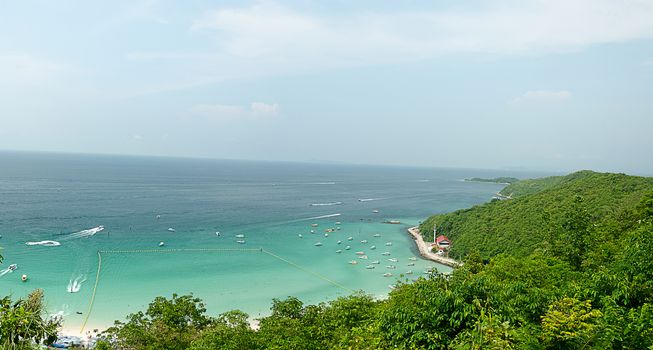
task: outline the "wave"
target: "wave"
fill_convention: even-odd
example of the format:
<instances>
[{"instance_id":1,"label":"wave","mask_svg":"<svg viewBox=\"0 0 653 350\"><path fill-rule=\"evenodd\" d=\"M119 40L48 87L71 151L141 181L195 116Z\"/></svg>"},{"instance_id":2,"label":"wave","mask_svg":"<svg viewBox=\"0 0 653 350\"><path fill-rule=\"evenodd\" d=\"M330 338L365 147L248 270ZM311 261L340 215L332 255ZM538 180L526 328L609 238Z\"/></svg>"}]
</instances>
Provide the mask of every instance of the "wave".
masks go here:
<instances>
[{"instance_id":1,"label":"wave","mask_svg":"<svg viewBox=\"0 0 653 350\"><path fill-rule=\"evenodd\" d=\"M75 278L75 279L71 278L68 285L67 290L70 293L75 293L79 292L82 286L82 283L86 281L86 276L84 275L80 275Z\"/></svg>"},{"instance_id":2,"label":"wave","mask_svg":"<svg viewBox=\"0 0 653 350\"><path fill-rule=\"evenodd\" d=\"M337 183L335 182L315 182L311 183L307 183L307 185L334 185Z\"/></svg>"},{"instance_id":3,"label":"wave","mask_svg":"<svg viewBox=\"0 0 653 350\"><path fill-rule=\"evenodd\" d=\"M65 240L74 239L93 236L94 235L99 232L103 231L105 229L103 225L102 225L89 229L83 230L73 233L65 235L61 240Z\"/></svg>"},{"instance_id":4,"label":"wave","mask_svg":"<svg viewBox=\"0 0 653 350\"><path fill-rule=\"evenodd\" d=\"M341 205L344 203L337 201L339 202L318 203L315 203L309 205L311 206L330 206L337 205Z\"/></svg>"},{"instance_id":5,"label":"wave","mask_svg":"<svg viewBox=\"0 0 653 350\"><path fill-rule=\"evenodd\" d=\"M387 198L365 198L363 199L358 199L359 202L365 202L374 201L383 200Z\"/></svg>"},{"instance_id":6,"label":"wave","mask_svg":"<svg viewBox=\"0 0 653 350\"><path fill-rule=\"evenodd\" d=\"M25 243L26 245L31 246L37 245L44 246L52 247L53 246L60 246L61 244L61 243L57 241L47 240L43 240L45 241L27 242Z\"/></svg>"}]
</instances>

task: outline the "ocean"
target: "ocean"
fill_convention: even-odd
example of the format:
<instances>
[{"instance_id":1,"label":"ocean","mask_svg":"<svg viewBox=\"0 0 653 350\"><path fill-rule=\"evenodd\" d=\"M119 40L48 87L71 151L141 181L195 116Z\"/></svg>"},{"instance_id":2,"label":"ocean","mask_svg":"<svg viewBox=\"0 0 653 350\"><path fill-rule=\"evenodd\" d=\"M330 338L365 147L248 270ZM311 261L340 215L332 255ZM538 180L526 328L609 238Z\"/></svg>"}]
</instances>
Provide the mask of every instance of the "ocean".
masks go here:
<instances>
[{"instance_id":1,"label":"ocean","mask_svg":"<svg viewBox=\"0 0 653 350\"><path fill-rule=\"evenodd\" d=\"M191 293L205 301L209 314L215 315L233 309L243 310L255 318L268 314L272 299L296 296L306 303L319 303L359 291L384 298L398 280L407 281L420 277L430 267L449 272L448 267L421 259L406 229L433 214L452 211L488 201L503 185L487 183L463 182L463 178L506 176L529 177L542 175L503 171L271 162L15 152L0 152L0 245L5 261L0 267L0 296L24 297L35 288L43 288L49 313L63 315L66 329L103 328L133 312L145 309L155 297ZM37 245L41 241L54 241L57 246ZM398 220L402 224L386 224L387 220ZM15 271L7 270L10 264L18 265ZM360 259L361 251L368 259Z\"/></svg>"}]
</instances>

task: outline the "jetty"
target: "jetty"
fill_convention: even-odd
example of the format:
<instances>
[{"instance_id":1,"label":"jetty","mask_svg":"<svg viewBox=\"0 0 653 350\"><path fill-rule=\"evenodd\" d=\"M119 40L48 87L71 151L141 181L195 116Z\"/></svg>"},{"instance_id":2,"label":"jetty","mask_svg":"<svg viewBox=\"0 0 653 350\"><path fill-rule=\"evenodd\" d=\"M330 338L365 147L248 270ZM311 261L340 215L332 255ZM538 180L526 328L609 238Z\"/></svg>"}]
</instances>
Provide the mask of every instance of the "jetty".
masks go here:
<instances>
[{"instance_id":1,"label":"jetty","mask_svg":"<svg viewBox=\"0 0 653 350\"><path fill-rule=\"evenodd\" d=\"M429 260L448 266L453 267L457 267L462 266L462 262L457 261L457 260L433 253L430 249L429 244L424 241L422 236L419 231L419 228L416 226L408 229L408 233L412 236L415 241L421 256Z\"/></svg>"}]
</instances>

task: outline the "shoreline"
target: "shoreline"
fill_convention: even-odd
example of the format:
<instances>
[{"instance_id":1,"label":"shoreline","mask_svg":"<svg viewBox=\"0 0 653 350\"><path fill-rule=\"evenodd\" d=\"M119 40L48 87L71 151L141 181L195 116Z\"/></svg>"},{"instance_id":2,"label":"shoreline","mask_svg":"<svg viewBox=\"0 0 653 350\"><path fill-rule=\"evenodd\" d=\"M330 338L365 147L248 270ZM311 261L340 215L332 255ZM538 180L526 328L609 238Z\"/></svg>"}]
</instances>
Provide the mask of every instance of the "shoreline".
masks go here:
<instances>
[{"instance_id":1,"label":"shoreline","mask_svg":"<svg viewBox=\"0 0 653 350\"><path fill-rule=\"evenodd\" d=\"M462 266L462 262L457 261L457 260L439 255L434 253L430 251L428 244L424 242L423 238L420 233L418 226L414 226L407 229L408 232L412 237L414 239L417 246L420 254L423 258L454 268Z\"/></svg>"}]
</instances>

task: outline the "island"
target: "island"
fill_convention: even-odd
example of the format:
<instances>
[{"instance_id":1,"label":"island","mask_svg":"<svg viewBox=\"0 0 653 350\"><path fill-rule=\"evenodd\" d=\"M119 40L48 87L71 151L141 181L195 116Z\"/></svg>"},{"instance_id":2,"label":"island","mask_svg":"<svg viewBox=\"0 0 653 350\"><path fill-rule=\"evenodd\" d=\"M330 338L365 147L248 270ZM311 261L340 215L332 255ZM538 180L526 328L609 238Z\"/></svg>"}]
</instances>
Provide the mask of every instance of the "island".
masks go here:
<instances>
[{"instance_id":1,"label":"island","mask_svg":"<svg viewBox=\"0 0 653 350\"><path fill-rule=\"evenodd\" d=\"M508 185L516 182L520 180L519 179L512 177L504 177L488 178L484 178L475 177L471 178L467 178L463 180L465 181L472 182L484 182L491 183L504 184Z\"/></svg>"}]
</instances>

